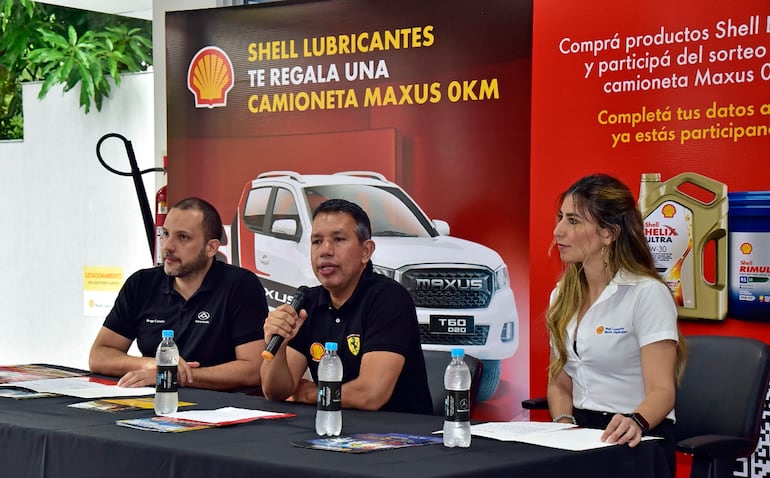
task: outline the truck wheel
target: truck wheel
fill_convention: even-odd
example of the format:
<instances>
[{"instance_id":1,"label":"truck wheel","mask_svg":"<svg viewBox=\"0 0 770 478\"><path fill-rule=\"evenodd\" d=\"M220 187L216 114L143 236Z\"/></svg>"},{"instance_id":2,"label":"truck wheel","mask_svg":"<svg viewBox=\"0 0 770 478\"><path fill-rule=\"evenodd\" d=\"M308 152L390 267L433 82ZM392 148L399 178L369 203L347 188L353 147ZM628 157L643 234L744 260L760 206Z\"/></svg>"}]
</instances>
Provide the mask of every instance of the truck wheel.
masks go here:
<instances>
[{"instance_id":1,"label":"truck wheel","mask_svg":"<svg viewBox=\"0 0 770 478\"><path fill-rule=\"evenodd\" d=\"M492 397L496 391L498 386L501 374L501 360L482 360L483 366L483 370L482 375L475 399L480 402L488 399Z\"/></svg>"}]
</instances>

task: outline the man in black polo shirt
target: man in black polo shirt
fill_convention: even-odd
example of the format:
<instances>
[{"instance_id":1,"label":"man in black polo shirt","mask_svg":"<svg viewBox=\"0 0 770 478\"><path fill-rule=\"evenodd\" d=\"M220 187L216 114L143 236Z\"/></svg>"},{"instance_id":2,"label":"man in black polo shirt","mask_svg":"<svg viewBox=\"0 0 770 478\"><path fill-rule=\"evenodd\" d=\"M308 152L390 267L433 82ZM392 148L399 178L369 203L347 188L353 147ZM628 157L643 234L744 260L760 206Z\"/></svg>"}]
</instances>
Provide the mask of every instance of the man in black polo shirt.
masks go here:
<instances>
[{"instance_id":1,"label":"man in black polo shirt","mask_svg":"<svg viewBox=\"0 0 770 478\"><path fill-rule=\"evenodd\" d=\"M261 370L263 393L271 400L283 400L291 396L296 401L315 404L317 395L317 384L301 379L307 367L316 383L318 366L326 341L336 342L343 365L342 407L369 410L384 410L430 414L432 407L424 361L420 345L418 324L414 304L410 295L401 285L391 279L373 272L371 258L375 248L368 216L358 205L341 199L332 199L323 203L314 211L311 236L311 258L313 270L321 285L310 289L307 299L298 314L290 305L283 305L269 313L264 325L265 338L277 333L285 338L273 360L263 362Z\"/></svg>"},{"instance_id":2,"label":"man in black polo shirt","mask_svg":"<svg viewBox=\"0 0 770 478\"><path fill-rule=\"evenodd\" d=\"M219 248L222 226L219 214L211 204L199 198L189 198L179 202L169 210L163 227L162 246L163 267L141 270L131 275L121 289L113 308L106 318L90 350L89 363L91 372L120 377L118 385L127 387L150 386L155 383L156 371L155 354L163 329L173 329L180 352L178 385L221 390L260 386L261 353L265 346L262 325L268 309L263 288L258 278L250 271L216 261L215 256ZM136 357L127 353L134 339L142 356Z\"/></svg>"}]
</instances>

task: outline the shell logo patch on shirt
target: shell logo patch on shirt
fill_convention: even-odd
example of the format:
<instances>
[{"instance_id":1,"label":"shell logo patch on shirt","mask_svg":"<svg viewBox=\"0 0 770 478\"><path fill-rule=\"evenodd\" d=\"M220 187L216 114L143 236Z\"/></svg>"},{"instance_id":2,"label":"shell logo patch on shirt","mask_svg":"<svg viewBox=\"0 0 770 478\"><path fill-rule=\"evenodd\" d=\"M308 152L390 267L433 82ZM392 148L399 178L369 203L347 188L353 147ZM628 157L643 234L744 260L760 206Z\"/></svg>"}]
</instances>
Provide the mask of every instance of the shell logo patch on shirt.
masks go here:
<instances>
[{"instance_id":1,"label":"shell logo patch on shirt","mask_svg":"<svg viewBox=\"0 0 770 478\"><path fill-rule=\"evenodd\" d=\"M598 326L596 329L596 335L623 335L629 333L625 327L618 327Z\"/></svg>"},{"instance_id":2,"label":"shell logo patch on shirt","mask_svg":"<svg viewBox=\"0 0 770 478\"><path fill-rule=\"evenodd\" d=\"M346 340L349 350L353 356L357 356L360 351L360 335L356 334L348 336Z\"/></svg>"},{"instance_id":3,"label":"shell logo patch on shirt","mask_svg":"<svg viewBox=\"0 0 770 478\"><path fill-rule=\"evenodd\" d=\"M319 342L314 342L310 347L310 354L314 362L318 362L320 361L325 351L324 345Z\"/></svg>"}]
</instances>

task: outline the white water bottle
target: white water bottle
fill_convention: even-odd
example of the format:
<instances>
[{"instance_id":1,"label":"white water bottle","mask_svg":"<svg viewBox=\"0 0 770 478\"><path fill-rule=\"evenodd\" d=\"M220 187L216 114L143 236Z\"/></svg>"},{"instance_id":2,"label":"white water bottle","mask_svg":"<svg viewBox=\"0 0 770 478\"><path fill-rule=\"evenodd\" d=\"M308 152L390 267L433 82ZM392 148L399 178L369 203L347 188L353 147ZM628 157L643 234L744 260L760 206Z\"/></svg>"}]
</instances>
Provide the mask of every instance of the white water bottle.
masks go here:
<instances>
[{"instance_id":1,"label":"white water bottle","mask_svg":"<svg viewBox=\"0 0 770 478\"><path fill-rule=\"evenodd\" d=\"M340 435L342 428L341 393L341 388L343 373L342 363L337 353L337 342L325 342L325 352L319 364L318 371L318 388L316 422L316 431L319 436L336 436Z\"/></svg>"},{"instance_id":2,"label":"white water bottle","mask_svg":"<svg viewBox=\"0 0 770 478\"><path fill-rule=\"evenodd\" d=\"M451 360L444 373L445 397L445 415L443 431L443 444L448 447L469 447L471 440L470 415L470 393L471 377L469 369L464 360L464 348L452 348L451 353Z\"/></svg>"},{"instance_id":3,"label":"white water bottle","mask_svg":"<svg viewBox=\"0 0 770 478\"><path fill-rule=\"evenodd\" d=\"M174 330L162 330L162 340L157 349L156 356L157 375L156 376L156 391L154 399L154 410L157 415L163 415L177 412L178 406L178 370L179 352L177 346L174 341Z\"/></svg>"}]
</instances>

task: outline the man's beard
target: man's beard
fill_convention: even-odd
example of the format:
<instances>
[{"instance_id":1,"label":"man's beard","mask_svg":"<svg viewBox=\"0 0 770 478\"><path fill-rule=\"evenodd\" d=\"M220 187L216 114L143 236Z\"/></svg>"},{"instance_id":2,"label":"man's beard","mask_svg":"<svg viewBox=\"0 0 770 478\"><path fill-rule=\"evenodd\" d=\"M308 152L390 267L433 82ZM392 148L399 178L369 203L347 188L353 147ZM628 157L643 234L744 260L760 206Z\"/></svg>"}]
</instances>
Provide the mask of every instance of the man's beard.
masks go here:
<instances>
[{"instance_id":1,"label":"man's beard","mask_svg":"<svg viewBox=\"0 0 770 478\"><path fill-rule=\"evenodd\" d=\"M169 267L164 264L164 272L169 276L182 278L192 273L198 272L205 269L208 264L209 259L205 252L205 249L201 249L200 254L194 258L190 263L180 263L176 270L170 270Z\"/></svg>"}]
</instances>

